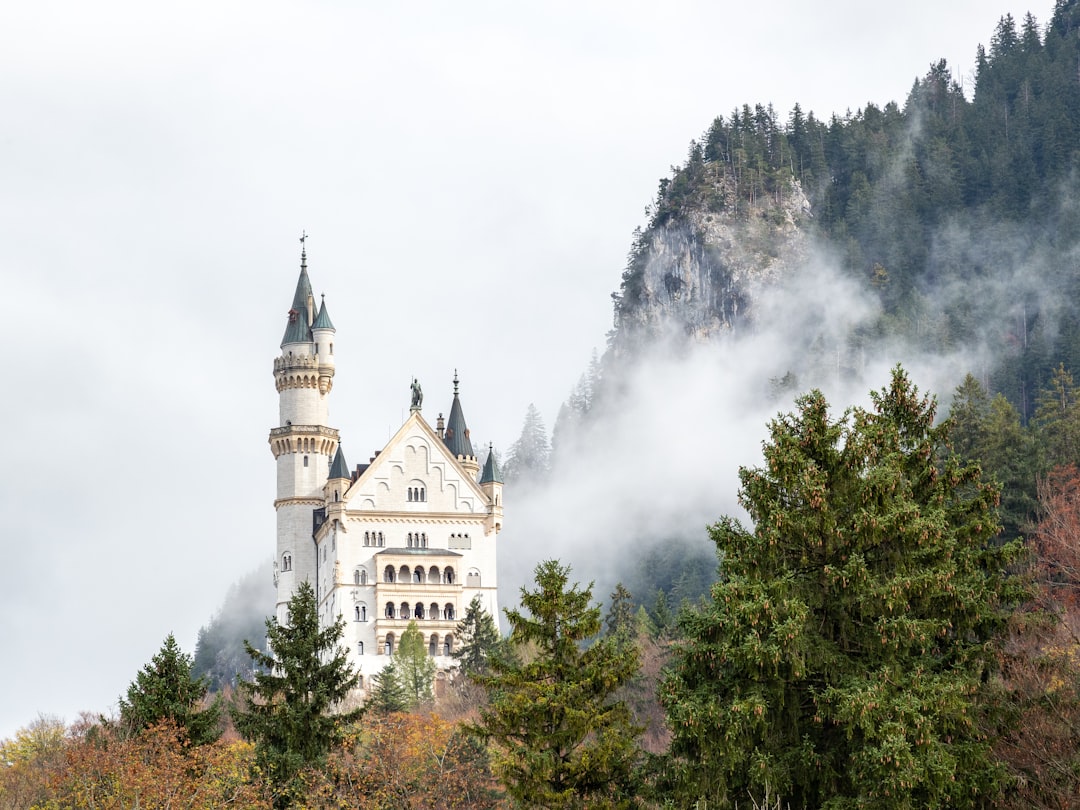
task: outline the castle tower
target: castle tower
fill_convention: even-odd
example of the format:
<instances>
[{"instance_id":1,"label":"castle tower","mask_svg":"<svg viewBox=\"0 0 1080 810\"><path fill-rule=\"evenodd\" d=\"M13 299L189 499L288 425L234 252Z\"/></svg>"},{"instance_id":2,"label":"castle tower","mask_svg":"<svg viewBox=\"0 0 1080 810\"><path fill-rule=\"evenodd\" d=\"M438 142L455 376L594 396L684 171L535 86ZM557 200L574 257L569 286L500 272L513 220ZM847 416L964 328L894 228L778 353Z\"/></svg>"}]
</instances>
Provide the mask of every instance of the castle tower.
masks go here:
<instances>
[{"instance_id":1,"label":"castle tower","mask_svg":"<svg viewBox=\"0 0 1080 810\"><path fill-rule=\"evenodd\" d=\"M281 345L281 355L274 360L274 378L279 397L279 425L270 431L269 442L277 464L277 549L274 572L278 589L277 620L285 622L285 606L299 583L306 580L314 585L316 577L316 554L313 538L313 511L325 504L324 486L329 476L331 460L338 451L338 431L328 426L328 399L334 376L334 329L323 300L317 311L307 270L306 243L302 249L300 273Z\"/></svg>"}]
</instances>

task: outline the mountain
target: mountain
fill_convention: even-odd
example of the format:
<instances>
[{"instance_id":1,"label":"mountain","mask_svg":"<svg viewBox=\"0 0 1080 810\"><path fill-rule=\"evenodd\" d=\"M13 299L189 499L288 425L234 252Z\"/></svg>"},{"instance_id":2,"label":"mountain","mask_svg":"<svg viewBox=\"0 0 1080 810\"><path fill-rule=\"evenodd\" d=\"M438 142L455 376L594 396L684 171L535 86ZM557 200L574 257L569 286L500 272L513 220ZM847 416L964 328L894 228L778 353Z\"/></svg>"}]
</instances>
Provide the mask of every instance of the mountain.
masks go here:
<instances>
[{"instance_id":1,"label":"mountain","mask_svg":"<svg viewBox=\"0 0 1080 810\"><path fill-rule=\"evenodd\" d=\"M831 264L876 302L877 314L856 324L838 346L809 337L806 367L815 365L814 352L840 355L842 364L855 370L876 347L901 341L920 351L966 351L977 360L989 390L1006 394L1026 420L1033 413L1033 393L1044 387L1059 364L1075 368L1080 360L1080 320L1074 304L1080 292L1080 211L1076 197L1080 132L1080 1L1060 0L1044 30L1030 13L1021 23L1003 16L986 47L978 46L975 85L966 92L942 60L916 81L902 107L895 102L821 120L796 105L784 122L771 106L746 106L716 120L690 148L687 161L661 182L647 226L636 234L615 303L617 322L609 348L619 356L663 333L683 333L695 339L772 327L759 318L757 302L768 288L787 284L814 260Z\"/></svg>"}]
</instances>

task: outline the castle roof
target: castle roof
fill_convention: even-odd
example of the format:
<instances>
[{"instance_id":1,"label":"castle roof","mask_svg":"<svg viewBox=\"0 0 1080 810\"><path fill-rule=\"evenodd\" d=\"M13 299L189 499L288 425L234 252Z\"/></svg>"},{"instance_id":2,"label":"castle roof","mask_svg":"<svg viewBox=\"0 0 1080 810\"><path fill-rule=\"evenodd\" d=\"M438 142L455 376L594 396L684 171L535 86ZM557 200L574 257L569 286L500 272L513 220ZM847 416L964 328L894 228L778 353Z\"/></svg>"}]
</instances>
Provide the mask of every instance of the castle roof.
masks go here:
<instances>
[{"instance_id":1,"label":"castle roof","mask_svg":"<svg viewBox=\"0 0 1080 810\"><path fill-rule=\"evenodd\" d=\"M341 445L339 443L329 471L328 480L341 479L351 479L351 474L348 465L346 462Z\"/></svg>"},{"instance_id":2,"label":"castle roof","mask_svg":"<svg viewBox=\"0 0 1080 810\"><path fill-rule=\"evenodd\" d=\"M314 329L328 329L336 331L329 317L325 302L325 297L323 297L320 306L320 308L314 323L311 328Z\"/></svg>"},{"instance_id":3,"label":"castle roof","mask_svg":"<svg viewBox=\"0 0 1080 810\"><path fill-rule=\"evenodd\" d=\"M301 270L291 308L288 314L288 323L281 344L308 342L311 340L308 318L308 301L312 296L312 289L307 271L306 260L306 248L302 251L301 264Z\"/></svg>"},{"instance_id":4,"label":"castle roof","mask_svg":"<svg viewBox=\"0 0 1080 810\"><path fill-rule=\"evenodd\" d=\"M449 417L446 424L444 439L446 445L455 456L475 457L461 405L458 390L458 377L455 369L453 400Z\"/></svg>"},{"instance_id":5,"label":"castle roof","mask_svg":"<svg viewBox=\"0 0 1080 810\"><path fill-rule=\"evenodd\" d=\"M480 484L493 483L503 483L492 446L489 445L489 453L479 482Z\"/></svg>"}]
</instances>

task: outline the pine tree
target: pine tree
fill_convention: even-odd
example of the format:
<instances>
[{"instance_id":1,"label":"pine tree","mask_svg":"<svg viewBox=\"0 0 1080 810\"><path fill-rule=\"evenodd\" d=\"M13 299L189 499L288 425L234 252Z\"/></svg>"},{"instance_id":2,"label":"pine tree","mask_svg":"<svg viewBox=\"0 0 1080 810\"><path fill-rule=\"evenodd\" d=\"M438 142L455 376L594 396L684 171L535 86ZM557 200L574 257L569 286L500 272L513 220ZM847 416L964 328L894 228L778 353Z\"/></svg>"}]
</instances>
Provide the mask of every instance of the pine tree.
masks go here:
<instances>
[{"instance_id":1,"label":"pine tree","mask_svg":"<svg viewBox=\"0 0 1080 810\"><path fill-rule=\"evenodd\" d=\"M374 676L375 686L370 699L366 705L379 714L387 714L407 711L410 706L409 694L398 672L397 659L393 657L390 662L383 668L381 672Z\"/></svg>"},{"instance_id":2,"label":"pine tree","mask_svg":"<svg viewBox=\"0 0 1080 810\"><path fill-rule=\"evenodd\" d=\"M216 699L207 709L199 709L209 689L205 678L192 679L192 658L181 651L171 632L166 638L160 650L138 674L127 690L126 697L118 700L122 723L136 731L148 728L165 720L173 721L193 744L211 743L220 736L221 703Z\"/></svg>"},{"instance_id":3,"label":"pine tree","mask_svg":"<svg viewBox=\"0 0 1080 810\"><path fill-rule=\"evenodd\" d=\"M687 801L731 802L770 791L794 807L855 808L980 807L995 799L1004 775L985 732L985 684L995 664L995 645L1009 612L1026 593L1006 571L1022 552L1020 543L995 544L997 490L981 481L977 469L941 452L947 440L947 425L934 427L935 406L896 368L890 387L874 394L872 410L854 409L835 422L820 391L799 399L797 411L772 422L763 468L741 470L740 500L755 524L752 532L727 516L709 530L723 558L723 576L706 608L681 614L684 638L660 693L673 734L671 750Z\"/></svg>"},{"instance_id":4,"label":"pine tree","mask_svg":"<svg viewBox=\"0 0 1080 810\"><path fill-rule=\"evenodd\" d=\"M457 661L461 672L469 678L488 674L490 657L497 654L502 642L493 617L483 608L480 596L475 595L468 606L461 622L457 625L456 632L457 645L452 654Z\"/></svg>"},{"instance_id":5,"label":"pine tree","mask_svg":"<svg viewBox=\"0 0 1080 810\"><path fill-rule=\"evenodd\" d=\"M624 639L632 639L636 637L636 625L635 610L632 595L620 581L609 597L610 601L607 613L604 620L606 636L618 636Z\"/></svg>"},{"instance_id":6,"label":"pine tree","mask_svg":"<svg viewBox=\"0 0 1080 810\"><path fill-rule=\"evenodd\" d=\"M315 594L310 584L305 581L298 586L287 606L287 622L281 625L273 616L265 622L269 651L265 653L244 642L255 668L254 680L240 682L239 689L243 705L232 713L237 728L244 737L256 743L259 759L275 785L282 790L281 801L288 801L292 780L302 768L320 763L333 745L341 739L345 728L360 718L363 710L339 711L343 702L358 685L359 678L349 664L345 649L338 645L345 629L342 619L320 630Z\"/></svg>"},{"instance_id":7,"label":"pine tree","mask_svg":"<svg viewBox=\"0 0 1080 810\"><path fill-rule=\"evenodd\" d=\"M640 730L633 726L627 706L611 695L637 671L637 651L633 644L621 647L611 638L600 639L583 649L582 645L601 630L600 607L591 603L591 585L583 590L576 584L568 588L569 569L552 560L536 566L536 591L521 590L522 610L507 610L513 644L532 647L533 656L525 663L500 657L490 660L491 674L477 680L490 691L490 704L481 710L481 722L471 730L495 744L494 767L512 797L525 808L631 807L634 801L635 765L640 754L635 740Z\"/></svg>"},{"instance_id":8,"label":"pine tree","mask_svg":"<svg viewBox=\"0 0 1080 810\"><path fill-rule=\"evenodd\" d=\"M542 418L534 404L529 403L521 434L517 440L511 445L503 470L504 477L507 482L522 480L536 480L541 478L547 473L550 453L550 444Z\"/></svg>"},{"instance_id":9,"label":"pine tree","mask_svg":"<svg viewBox=\"0 0 1080 810\"><path fill-rule=\"evenodd\" d=\"M435 662L429 654L422 634L415 621L411 621L402 634L396 655L397 675L408 698L408 708L414 709L432 700L432 691L436 669Z\"/></svg>"}]
</instances>

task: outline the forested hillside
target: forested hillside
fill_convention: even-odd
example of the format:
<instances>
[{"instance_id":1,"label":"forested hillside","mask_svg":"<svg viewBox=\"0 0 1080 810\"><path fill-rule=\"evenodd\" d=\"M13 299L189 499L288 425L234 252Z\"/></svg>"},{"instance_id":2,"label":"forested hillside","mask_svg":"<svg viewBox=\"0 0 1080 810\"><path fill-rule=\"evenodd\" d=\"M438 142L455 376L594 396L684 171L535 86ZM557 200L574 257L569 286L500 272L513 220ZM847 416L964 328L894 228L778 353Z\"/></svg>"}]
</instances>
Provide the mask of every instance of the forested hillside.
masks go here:
<instances>
[{"instance_id":1,"label":"forested hillside","mask_svg":"<svg viewBox=\"0 0 1080 810\"><path fill-rule=\"evenodd\" d=\"M1019 23L1009 15L1001 20L987 48L979 47L974 85L965 87L942 60L914 84L904 103L873 104L824 120L796 105L785 118L770 106L745 106L715 120L702 137L691 144L687 161L661 182L647 228L637 234L615 303L618 320L614 346L626 345L663 299L680 295L684 271L677 257L659 255L656 246L668 233L701 246L694 258L696 274L726 279L731 290L713 305L729 327L733 300L742 319L753 319L752 285L731 279L731 249L710 244L707 221L784 218L784 201L804 193L810 207L797 225L881 303L879 316L847 336L843 363L857 369L858 355L879 340L901 338L929 353L964 347L984 353L987 367L975 370L992 393L1003 392L1026 420L1033 414L1035 398L1060 363L1071 369L1080 361L1080 320L1075 305L1080 289L1077 249L1080 236L1080 211L1074 191L1080 151L1080 77L1077 45L1080 5L1060 0L1045 31L1030 14ZM649 289L644 281L656 261L667 289ZM760 251L776 255L784 240L776 239Z\"/></svg>"}]
</instances>

